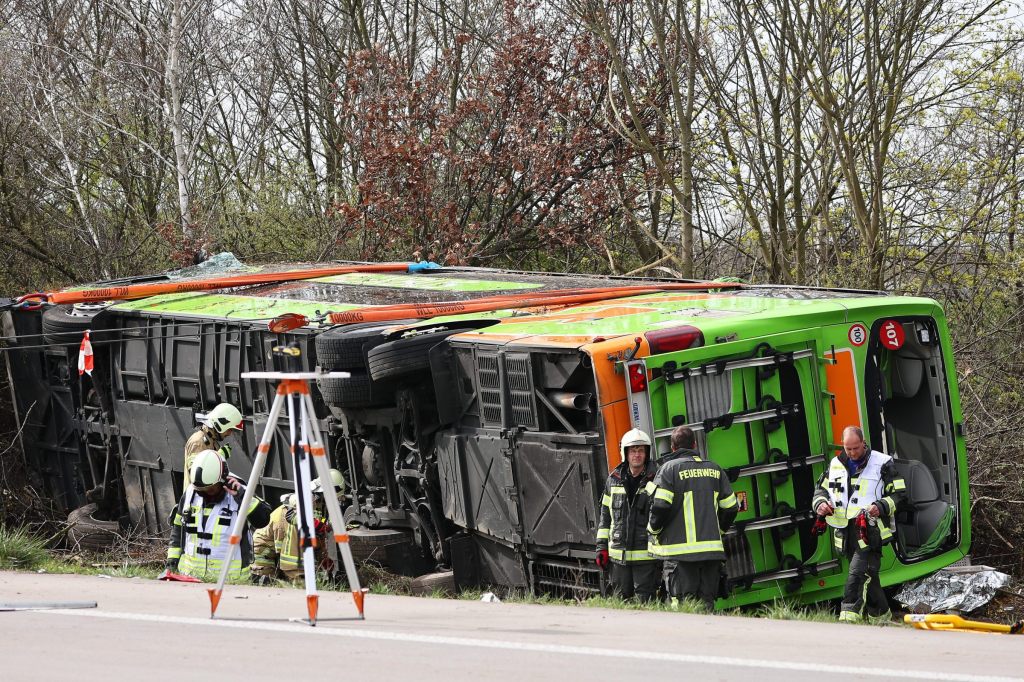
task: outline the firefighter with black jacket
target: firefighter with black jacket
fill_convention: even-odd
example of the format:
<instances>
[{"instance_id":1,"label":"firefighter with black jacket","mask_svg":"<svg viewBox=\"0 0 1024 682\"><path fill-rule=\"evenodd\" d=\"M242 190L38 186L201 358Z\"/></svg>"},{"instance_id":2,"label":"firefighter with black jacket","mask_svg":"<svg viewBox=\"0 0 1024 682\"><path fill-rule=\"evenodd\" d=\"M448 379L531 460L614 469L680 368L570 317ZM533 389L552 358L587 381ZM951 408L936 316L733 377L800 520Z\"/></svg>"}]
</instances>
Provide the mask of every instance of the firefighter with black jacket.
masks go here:
<instances>
[{"instance_id":1,"label":"firefighter with black jacket","mask_svg":"<svg viewBox=\"0 0 1024 682\"><path fill-rule=\"evenodd\" d=\"M673 566L669 576L669 592L674 606L685 597L697 597L711 610L718 590L721 566L726 558L721 534L730 527L738 512L737 500L727 476L717 464L702 459L695 448L696 442L694 433L689 427L681 426L673 431L671 439L672 452L664 457L652 485L654 490L648 529L652 536L650 550L652 554L669 562Z\"/></svg>"},{"instance_id":2,"label":"firefighter with black jacket","mask_svg":"<svg viewBox=\"0 0 1024 682\"><path fill-rule=\"evenodd\" d=\"M653 481L657 468L651 458L651 438L640 429L632 429L621 438L620 445L623 460L610 474L605 484L601 510L601 519L597 534L597 564L603 570L612 567L611 579L616 592L626 599L635 597L641 601L648 601L654 598L661 575L661 562L649 554L647 529L650 501L648 485Z\"/></svg>"},{"instance_id":3,"label":"firefighter with black jacket","mask_svg":"<svg viewBox=\"0 0 1024 682\"><path fill-rule=\"evenodd\" d=\"M861 428L848 425L843 432L843 451L831 461L829 467L819 481L812 500L812 509L831 527L834 545L850 562L839 617L839 621L858 622L866 616L886 620L890 615L887 599L879 581L882 547L891 542L894 535L896 506L906 497L906 483L896 470L891 457L868 447Z\"/></svg>"}]
</instances>

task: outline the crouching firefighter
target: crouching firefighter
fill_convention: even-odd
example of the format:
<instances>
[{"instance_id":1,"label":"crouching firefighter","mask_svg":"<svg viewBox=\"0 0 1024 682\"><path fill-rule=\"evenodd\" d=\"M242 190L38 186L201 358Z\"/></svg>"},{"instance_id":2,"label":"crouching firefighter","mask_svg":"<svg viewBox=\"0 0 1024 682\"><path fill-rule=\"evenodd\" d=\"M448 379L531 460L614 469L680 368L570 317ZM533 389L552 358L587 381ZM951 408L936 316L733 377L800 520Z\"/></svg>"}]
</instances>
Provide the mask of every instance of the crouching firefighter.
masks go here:
<instances>
[{"instance_id":1,"label":"crouching firefighter","mask_svg":"<svg viewBox=\"0 0 1024 682\"><path fill-rule=\"evenodd\" d=\"M651 440L643 430L633 429L624 435L620 443L623 461L610 474L605 484L602 502L600 525L597 532L597 564L604 571L611 562L612 573L611 578L615 591L627 600L634 597L641 601L648 601L654 598L661 576L661 562L649 554L646 526L649 512L651 487L657 469L651 457Z\"/></svg>"},{"instance_id":2,"label":"crouching firefighter","mask_svg":"<svg viewBox=\"0 0 1024 682\"><path fill-rule=\"evenodd\" d=\"M191 482L172 513L172 526L166 564L167 570L202 579L218 579L222 566L232 549L229 539L245 493L245 486L236 478L228 474L227 464L221 455L212 450L204 450L196 456L191 469ZM268 523L270 515L269 505L254 496L251 503L240 540L240 551L233 554L228 577L239 579L249 577L249 566L253 560L252 528L261 528Z\"/></svg>"},{"instance_id":3,"label":"crouching firefighter","mask_svg":"<svg viewBox=\"0 0 1024 682\"><path fill-rule=\"evenodd\" d=\"M271 513L269 523L255 532L254 537L255 560L251 569L253 582L266 585L276 579L295 581L303 578L302 551L300 545L296 495L292 493L281 497L282 504ZM325 488L318 477L311 482L311 491L313 495L313 519L314 531L318 540L315 555L318 567L331 575L339 564L337 550L327 517L325 498ZM326 489L335 493L340 505L343 500L345 488L344 476L336 469L330 469L331 483Z\"/></svg>"},{"instance_id":4,"label":"crouching firefighter","mask_svg":"<svg viewBox=\"0 0 1024 682\"><path fill-rule=\"evenodd\" d=\"M698 598L711 611L718 593L722 566L725 556L722 534L730 527L738 512L737 500L727 476L716 463L703 460L697 452L694 432L686 426L680 426L673 431L671 439L672 452L661 459L661 466L656 475L648 529L652 537L649 551L670 563L669 590L673 605L688 597Z\"/></svg>"},{"instance_id":5,"label":"crouching firefighter","mask_svg":"<svg viewBox=\"0 0 1024 682\"><path fill-rule=\"evenodd\" d=\"M891 542L894 535L896 506L906 497L906 484L896 471L890 456L870 449L864 441L863 430L849 425L843 432L843 452L833 458L828 469L820 479L812 500L812 508L831 528L834 545L850 562L839 617L840 621L858 622L865 617L886 618L890 616L887 599L879 581L882 547Z\"/></svg>"}]
</instances>

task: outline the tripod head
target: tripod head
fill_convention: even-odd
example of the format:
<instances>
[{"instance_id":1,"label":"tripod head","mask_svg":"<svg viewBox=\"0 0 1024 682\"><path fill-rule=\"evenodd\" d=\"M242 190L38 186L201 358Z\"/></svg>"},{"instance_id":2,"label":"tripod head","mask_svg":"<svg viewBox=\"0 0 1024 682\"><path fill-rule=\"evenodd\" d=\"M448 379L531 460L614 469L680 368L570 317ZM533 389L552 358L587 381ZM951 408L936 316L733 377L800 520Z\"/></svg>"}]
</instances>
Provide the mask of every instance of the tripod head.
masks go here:
<instances>
[{"instance_id":1,"label":"tripod head","mask_svg":"<svg viewBox=\"0 0 1024 682\"><path fill-rule=\"evenodd\" d=\"M300 345L296 342L292 342L285 345L280 345L272 347L271 352L271 357L276 370L287 372L299 372L303 370L301 361L302 353Z\"/></svg>"}]
</instances>

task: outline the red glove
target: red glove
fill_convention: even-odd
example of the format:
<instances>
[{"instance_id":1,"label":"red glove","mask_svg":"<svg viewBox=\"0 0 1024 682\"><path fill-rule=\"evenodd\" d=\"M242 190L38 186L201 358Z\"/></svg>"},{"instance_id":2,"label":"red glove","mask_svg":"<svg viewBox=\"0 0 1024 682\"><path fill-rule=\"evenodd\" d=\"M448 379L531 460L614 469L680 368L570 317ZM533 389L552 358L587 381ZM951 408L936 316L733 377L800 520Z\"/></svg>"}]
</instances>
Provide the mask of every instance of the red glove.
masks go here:
<instances>
[{"instance_id":1,"label":"red glove","mask_svg":"<svg viewBox=\"0 0 1024 682\"><path fill-rule=\"evenodd\" d=\"M316 535L326 535L330 532L330 527L329 523L324 520L315 517L314 522L314 527Z\"/></svg>"},{"instance_id":2,"label":"red glove","mask_svg":"<svg viewBox=\"0 0 1024 682\"><path fill-rule=\"evenodd\" d=\"M609 553L607 549L598 549L596 556L595 561L598 567L602 570L606 570L610 562Z\"/></svg>"}]
</instances>

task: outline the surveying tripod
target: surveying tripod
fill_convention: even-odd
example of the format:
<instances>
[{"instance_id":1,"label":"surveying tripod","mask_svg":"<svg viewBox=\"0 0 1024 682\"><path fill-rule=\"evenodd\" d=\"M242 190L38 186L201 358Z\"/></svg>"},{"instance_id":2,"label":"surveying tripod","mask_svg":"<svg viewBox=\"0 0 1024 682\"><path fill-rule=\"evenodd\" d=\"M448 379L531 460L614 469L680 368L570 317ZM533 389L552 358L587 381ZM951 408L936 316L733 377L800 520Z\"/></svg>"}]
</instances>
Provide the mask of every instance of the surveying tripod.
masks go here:
<instances>
[{"instance_id":1,"label":"surveying tripod","mask_svg":"<svg viewBox=\"0 0 1024 682\"><path fill-rule=\"evenodd\" d=\"M248 372L241 374L241 378L271 380L279 382L240 509L229 539L229 555L224 562L216 588L208 589L211 607L211 619L215 614L234 555L238 548L250 505L261 476L282 409L287 401L295 496L297 501L297 521L305 584L308 616L308 623L315 627L318 608L314 552L317 542L314 526L310 471L310 458L316 467L322 486L331 530L343 563L360 620L364 618L364 592L360 586L352 555L345 523L333 486L325 449L313 419L315 413L308 382L318 378L348 378L348 372L297 372ZM290 364L298 359L301 350L295 346L276 346L272 352Z\"/></svg>"}]
</instances>

